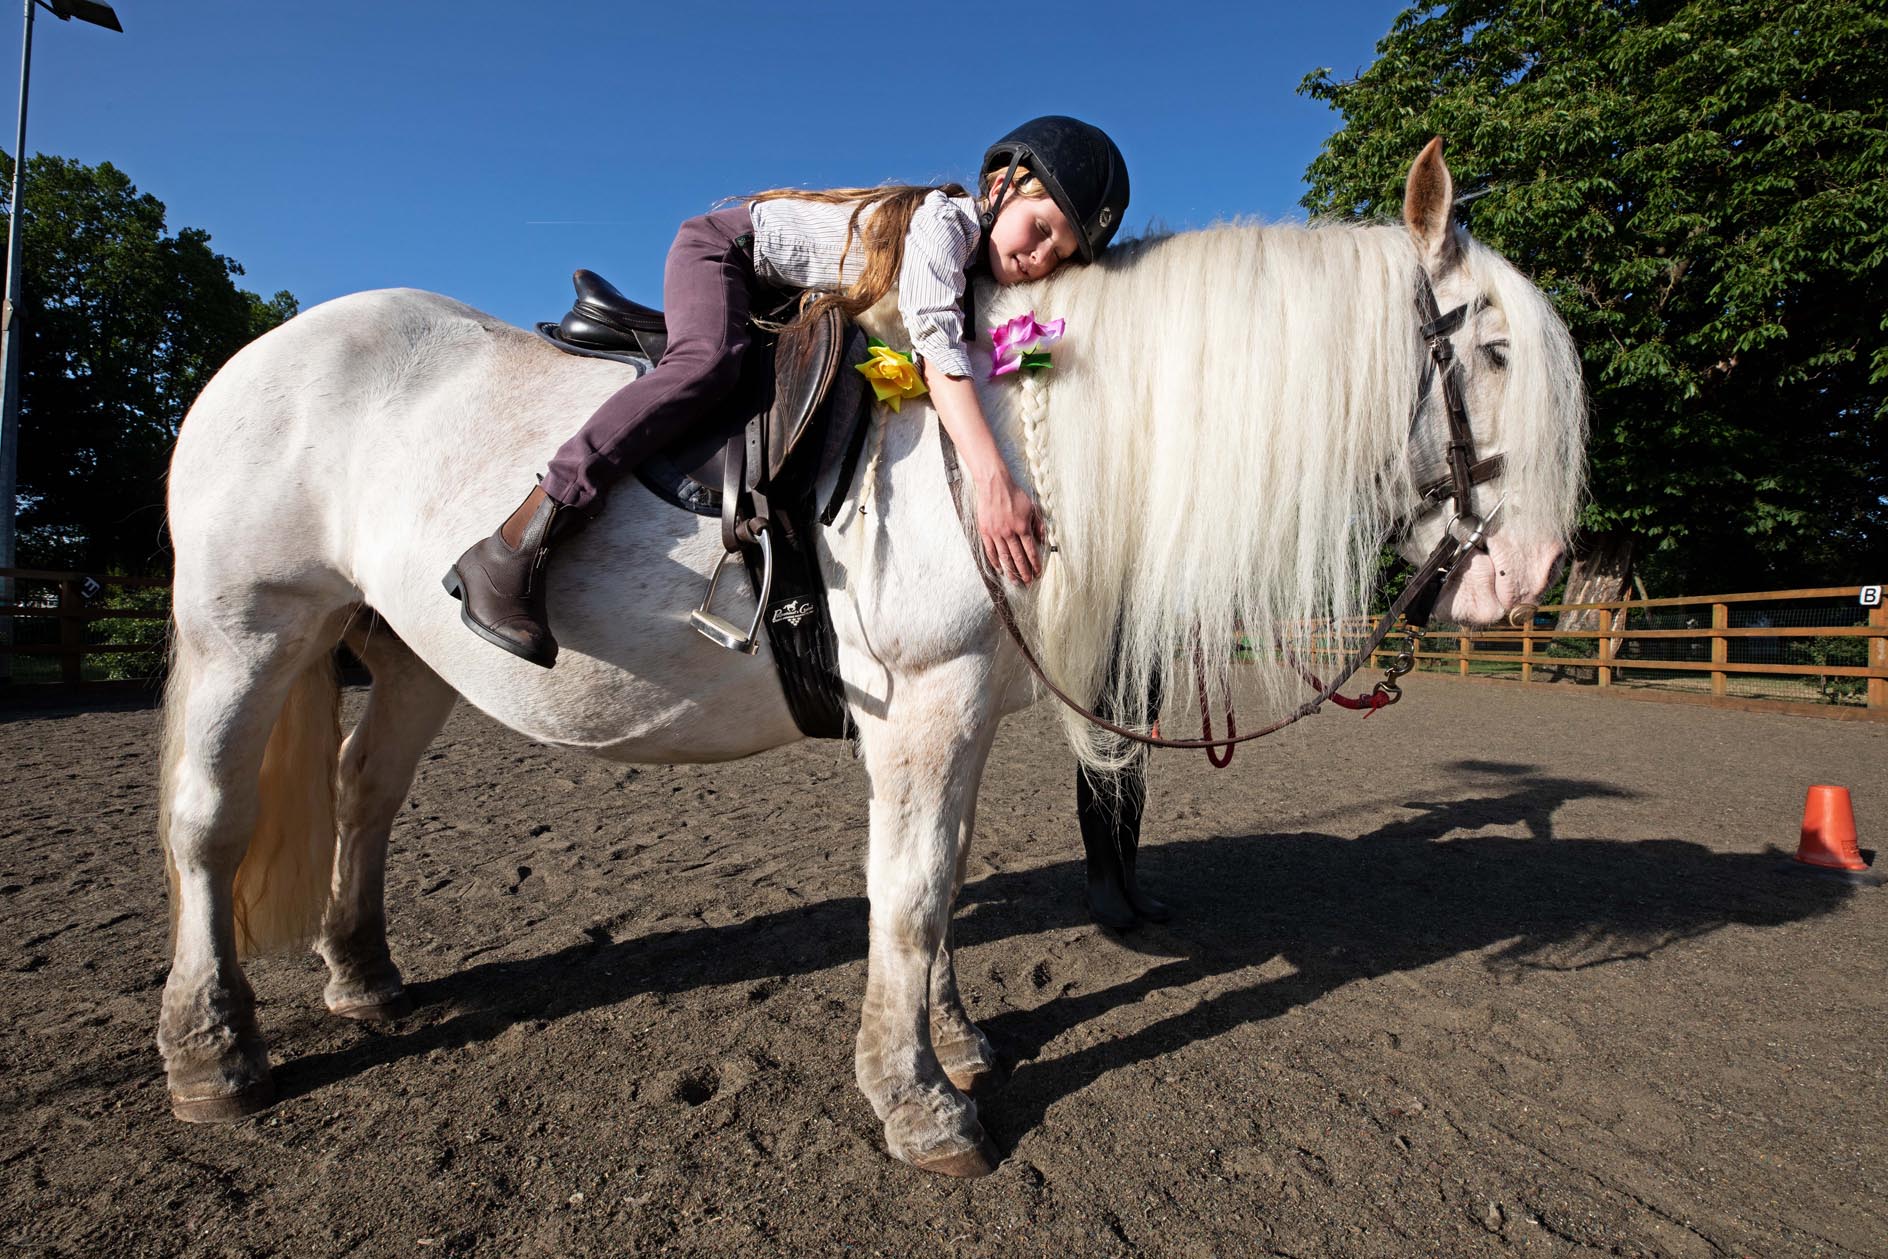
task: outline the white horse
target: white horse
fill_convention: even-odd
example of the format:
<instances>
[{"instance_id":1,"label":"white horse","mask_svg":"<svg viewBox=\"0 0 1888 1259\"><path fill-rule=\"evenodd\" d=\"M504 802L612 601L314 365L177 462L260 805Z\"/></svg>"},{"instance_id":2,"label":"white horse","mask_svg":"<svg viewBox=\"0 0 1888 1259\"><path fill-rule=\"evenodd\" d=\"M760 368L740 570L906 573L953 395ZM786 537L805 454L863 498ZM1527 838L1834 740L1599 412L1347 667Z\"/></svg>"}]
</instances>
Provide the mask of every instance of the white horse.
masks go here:
<instances>
[{"instance_id":1,"label":"white horse","mask_svg":"<svg viewBox=\"0 0 1888 1259\"><path fill-rule=\"evenodd\" d=\"M390 826L422 755L459 696L530 738L629 762L709 761L746 756L799 738L767 658L727 653L690 631L686 618L721 550L715 527L627 484L550 570L549 606L563 654L550 672L497 651L465 630L438 577L515 500L517 483L635 369L562 355L532 336L437 295L388 290L315 307L246 348L207 386L184 426L173 461L174 659L167 701L160 824L172 886L174 954L157 1031L175 1114L190 1121L236 1119L271 1100L268 1059L238 955L311 941L329 966L326 1007L347 1018L397 1018L409 1005L386 941L382 880ZM1168 669L1170 694L1190 695L1189 656L1223 680L1236 640L1298 642L1311 622L1360 610L1379 544L1442 465L1440 408L1417 397L1424 355L1412 290L1421 268L1446 308L1466 303L1473 313L1454 335L1481 453L1505 453L1505 472L1484 491L1505 504L1483 551L1456 571L1437 615L1484 624L1543 593L1579 495L1584 416L1577 357L1545 300L1511 266L1452 227L1450 175L1434 142L1411 168L1402 225L1214 229L1133 244L1036 286L979 294L989 325L1027 308L1069 321L1051 373L978 385L1013 467L1035 485L1058 548L1040 584L1010 594L1052 673L1075 694L1108 695L1133 719L1150 671ZM931 1171L975 1175L995 1165L969 1090L993 1072L992 1053L956 990L948 924L964 874L980 776L1000 717L1034 699L1017 652L1002 637L950 499L932 413L920 404L881 414L846 515L818 541L843 674L870 785L870 951L855 1071L895 1156ZM374 678L361 722L342 740L331 651L345 640ZM1414 558L1429 549L1448 513L1422 518L1400 545ZM1107 758L1078 720L1070 728L1078 755Z\"/></svg>"}]
</instances>

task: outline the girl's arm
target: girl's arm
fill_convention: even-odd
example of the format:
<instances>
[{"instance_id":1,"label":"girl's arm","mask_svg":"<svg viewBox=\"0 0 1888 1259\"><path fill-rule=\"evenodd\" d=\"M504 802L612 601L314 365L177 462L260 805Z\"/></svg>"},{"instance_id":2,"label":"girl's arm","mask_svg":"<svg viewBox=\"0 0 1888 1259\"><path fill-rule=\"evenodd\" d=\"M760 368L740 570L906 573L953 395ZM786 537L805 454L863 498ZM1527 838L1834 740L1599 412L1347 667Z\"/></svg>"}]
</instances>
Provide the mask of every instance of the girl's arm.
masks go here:
<instances>
[{"instance_id":1,"label":"girl's arm","mask_svg":"<svg viewBox=\"0 0 1888 1259\"><path fill-rule=\"evenodd\" d=\"M1044 530L1040 513L1032 497L1014 481L999 452L971 379L927 369L926 382L942 425L956 447L961 462L975 492L976 521L985 558L993 568L1021 584L1027 584L1040 574L1038 543Z\"/></svg>"}]
</instances>

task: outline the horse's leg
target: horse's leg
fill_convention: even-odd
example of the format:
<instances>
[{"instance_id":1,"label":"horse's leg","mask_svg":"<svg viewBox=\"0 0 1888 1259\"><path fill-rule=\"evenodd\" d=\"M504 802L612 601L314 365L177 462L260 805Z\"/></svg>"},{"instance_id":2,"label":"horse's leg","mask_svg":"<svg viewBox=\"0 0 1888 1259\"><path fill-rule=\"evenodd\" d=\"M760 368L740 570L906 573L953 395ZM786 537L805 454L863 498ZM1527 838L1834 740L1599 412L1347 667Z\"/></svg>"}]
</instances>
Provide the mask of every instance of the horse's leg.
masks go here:
<instances>
[{"instance_id":1,"label":"horse's leg","mask_svg":"<svg viewBox=\"0 0 1888 1259\"><path fill-rule=\"evenodd\" d=\"M968 658L897 679L886 715L862 719L861 743L871 788L868 892L871 906L867 984L855 1061L857 1081L883 1123L888 1151L922 1169L953 1175L981 1175L994 1169L997 1158L977 1118L975 1105L948 1080L933 1049L930 1027L933 964L943 946L959 864L958 844L967 806L974 799L991 724L985 661Z\"/></svg>"},{"instance_id":2,"label":"horse's leg","mask_svg":"<svg viewBox=\"0 0 1888 1259\"><path fill-rule=\"evenodd\" d=\"M323 1000L335 1015L362 1020L394 1019L411 1012L411 1004L387 946L384 895L385 860L392 823L409 792L421 754L443 726L457 695L385 626L372 623L349 631L347 645L370 670L373 680L364 714L341 748L337 815L339 835L333 878L333 895L315 947L331 971Z\"/></svg>"},{"instance_id":3,"label":"horse's leg","mask_svg":"<svg viewBox=\"0 0 1888 1259\"><path fill-rule=\"evenodd\" d=\"M960 995L955 976L951 925L947 922L942 941L932 963L930 979L930 1029L934 1051L947 1077L956 1088L973 1097L988 1090L997 1078L997 1063L988 1039L971 1020ZM976 800L974 789L959 824L951 902L954 906L963 887L975 825ZM980 782L982 770L996 727L993 721L979 748L973 778Z\"/></svg>"},{"instance_id":4,"label":"horse's leg","mask_svg":"<svg viewBox=\"0 0 1888 1259\"><path fill-rule=\"evenodd\" d=\"M180 602L166 709L160 824L172 888L173 958L162 1001L157 1042L166 1066L174 1114L182 1120L208 1122L239 1118L268 1104L273 1098L266 1047L255 1022L254 996L238 962L237 935L266 946L300 933L300 924L319 915L333 839L320 784L332 764L335 687L326 651L339 632L326 617L288 610L242 625L206 617ZM281 877L238 894L238 874L253 846L258 862ZM262 781L266 750L284 799L265 802ZM283 806L300 825L281 824Z\"/></svg>"}]
</instances>

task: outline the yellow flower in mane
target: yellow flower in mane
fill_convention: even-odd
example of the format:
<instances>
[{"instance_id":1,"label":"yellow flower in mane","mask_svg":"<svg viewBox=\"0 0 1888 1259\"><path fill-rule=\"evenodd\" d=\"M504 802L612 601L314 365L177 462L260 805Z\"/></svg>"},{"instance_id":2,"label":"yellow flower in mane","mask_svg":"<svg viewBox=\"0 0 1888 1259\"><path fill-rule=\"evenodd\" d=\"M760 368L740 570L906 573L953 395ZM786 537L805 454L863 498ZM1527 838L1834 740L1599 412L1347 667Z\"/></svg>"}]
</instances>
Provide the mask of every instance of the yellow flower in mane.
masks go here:
<instances>
[{"instance_id":1,"label":"yellow flower in mane","mask_svg":"<svg viewBox=\"0 0 1888 1259\"><path fill-rule=\"evenodd\" d=\"M856 369L869 381L878 402L888 403L893 412L898 412L903 400L921 397L928 391L911 357L873 338L867 343L872 356L866 362L856 365Z\"/></svg>"}]
</instances>

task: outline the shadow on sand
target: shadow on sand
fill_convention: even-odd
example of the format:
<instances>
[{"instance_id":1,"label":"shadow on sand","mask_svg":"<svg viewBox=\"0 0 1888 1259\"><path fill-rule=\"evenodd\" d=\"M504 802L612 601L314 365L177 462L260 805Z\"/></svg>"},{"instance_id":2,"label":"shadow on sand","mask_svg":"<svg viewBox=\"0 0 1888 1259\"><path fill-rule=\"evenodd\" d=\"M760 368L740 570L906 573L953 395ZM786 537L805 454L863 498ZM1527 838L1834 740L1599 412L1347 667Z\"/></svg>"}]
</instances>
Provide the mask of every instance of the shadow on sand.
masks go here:
<instances>
[{"instance_id":1,"label":"shadow on sand","mask_svg":"<svg viewBox=\"0 0 1888 1259\"><path fill-rule=\"evenodd\" d=\"M1308 832L1228 837L1162 845L1153 854L1160 891L1184 909L1171 929L1142 930L1120 941L1163 960L1132 981L990 1016L981 1023L1004 1059L1029 1064L1054 1039L1105 1012L1155 993L1283 959L1297 972L1224 992L1134 1032L1023 1070L988 1111L992 1130L1007 1144L1033 1128L1049 1107L1114 1069L1159 1057L1237 1026L1269 1019L1351 983L1493 948L1491 965L1580 969L1644 956L1729 925L1775 926L1828 913L1857 890L1846 884L1783 871L1776 853L1726 855L1681 838L1629 841L1556 836L1552 817L1566 801L1630 795L1608 784L1541 775L1528 766L1463 761L1448 768L1497 790L1471 798L1407 802L1407 817L1356 837ZM530 959L487 963L414 988L417 1022L338 1051L287 1061L275 1073L281 1096L306 1093L388 1061L488 1040L514 1024L608 1006L645 992L669 993L808 973L859 961L866 940L864 900L845 897L720 928L703 927L614 941L597 931L592 942ZM960 949L1085 924L1079 861L990 876L966 888L953 925ZM1527 829L1527 837L1474 834L1496 826ZM966 976L967 995L976 1012L976 980Z\"/></svg>"}]
</instances>

